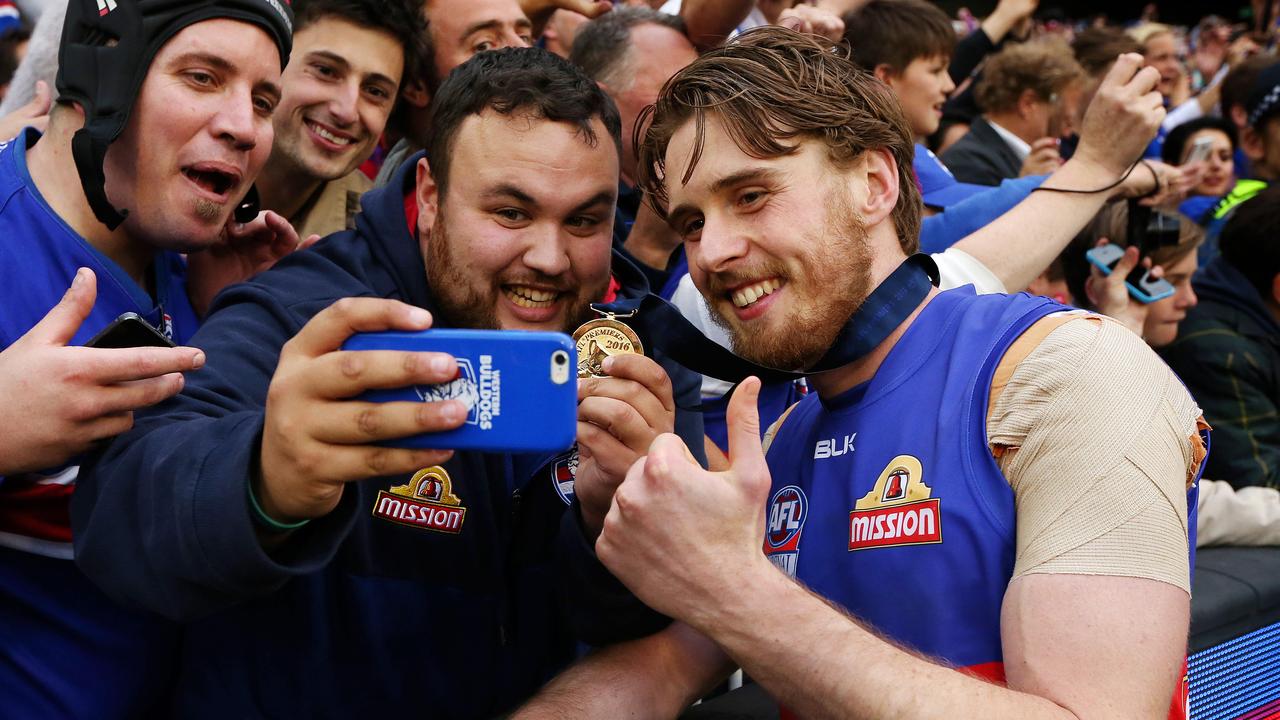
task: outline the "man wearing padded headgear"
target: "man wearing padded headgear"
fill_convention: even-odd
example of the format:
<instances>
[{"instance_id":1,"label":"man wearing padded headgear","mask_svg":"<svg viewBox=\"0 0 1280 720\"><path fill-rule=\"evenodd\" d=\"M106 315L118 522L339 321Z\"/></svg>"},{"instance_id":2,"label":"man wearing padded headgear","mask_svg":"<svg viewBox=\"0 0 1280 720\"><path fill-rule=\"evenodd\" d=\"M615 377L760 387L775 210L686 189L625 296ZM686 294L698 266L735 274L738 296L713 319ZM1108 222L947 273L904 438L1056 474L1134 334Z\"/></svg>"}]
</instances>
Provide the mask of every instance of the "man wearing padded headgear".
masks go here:
<instances>
[{"instance_id":1,"label":"man wearing padded headgear","mask_svg":"<svg viewBox=\"0 0 1280 720\"><path fill-rule=\"evenodd\" d=\"M5 297L0 323L0 508L0 717L140 718L165 691L177 639L172 628L154 617L119 608L91 585L73 564L68 505L83 455L104 439L131 427L133 411L170 396L183 386L183 373L202 366L204 354L192 347L104 349L81 347L123 313L133 312L179 344L191 337L213 294L293 249L298 237L283 219L266 213L238 226L231 218L271 151L273 111L291 42L291 14L277 0L202 0L177 3L158 0L71 0L60 53L59 100L44 134L30 128L0 147L0 285Z\"/></svg>"}]
</instances>

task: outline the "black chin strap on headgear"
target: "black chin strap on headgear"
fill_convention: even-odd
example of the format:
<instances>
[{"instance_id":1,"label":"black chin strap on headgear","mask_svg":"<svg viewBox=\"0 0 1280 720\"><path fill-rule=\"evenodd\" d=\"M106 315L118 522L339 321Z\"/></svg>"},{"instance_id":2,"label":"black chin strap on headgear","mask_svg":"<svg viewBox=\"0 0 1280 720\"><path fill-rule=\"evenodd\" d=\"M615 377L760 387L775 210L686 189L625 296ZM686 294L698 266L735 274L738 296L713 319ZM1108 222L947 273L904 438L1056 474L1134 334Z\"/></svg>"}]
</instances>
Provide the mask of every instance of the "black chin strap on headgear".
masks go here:
<instances>
[{"instance_id":1,"label":"black chin strap on headgear","mask_svg":"<svg viewBox=\"0 0 1280 720\"><path fill-rule=\"evenodd\" d=\"M123 131L152 62L161 47L184 28L208 19L225 18L251 23L267 32L278 47L281 70L287 64L292 42L293 17L287 0L69 0L59 55L57 86L60 98L78 103L84 109L85 123L72 139L72 153L87 200L96 217L112 230L121 225L128 211L115 208L107 199L103 164L108 147Z\"/></svg>"},{"instance_id":2,"label":"black chin strap on headgear","mask_svg":"<svg viewBox=\"0 0 1280 720\"><path fill-rule=\"evenodd\" d=\"M831 347L813 366L800 370L782 369L763 366L743 358L708 338L668 302L653 294L600 306L601 310L621 315L634 312L624 320L638 332L647 346L657 347L679 364L702 374L736 384L753 375L765 382L789 381L842 367L863 358L891 335L920 305L939 281L939 271L932 258L925 254L915 254L907 259L872 291L840 331Z\"/></svg>"}]
</instances>

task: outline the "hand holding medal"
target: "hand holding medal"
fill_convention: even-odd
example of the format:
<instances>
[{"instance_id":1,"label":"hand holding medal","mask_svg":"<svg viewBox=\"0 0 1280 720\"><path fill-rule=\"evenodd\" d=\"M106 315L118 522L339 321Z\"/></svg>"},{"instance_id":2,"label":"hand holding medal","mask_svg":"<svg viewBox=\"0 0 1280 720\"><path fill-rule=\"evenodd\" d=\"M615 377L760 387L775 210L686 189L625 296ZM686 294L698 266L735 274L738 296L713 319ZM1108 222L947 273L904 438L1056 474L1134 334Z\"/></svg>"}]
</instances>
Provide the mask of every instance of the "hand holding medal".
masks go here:
<instances>
[{"instance_id":1,"label":"hand holding medal","mask_svg":"<svg viewBox=\"0 0 1280 720\"><path fill-rule=\"evenodd\" d=\"M674 430L675 406L670 378L658 363L643 355L643 347L636 333L612 314L602 313L605 317L587 322L573 333L577 347L579 376L578 437L579 463L574 489L581 506L584 524L592 537L599 532L612 500L612 494L632 464L646 453L655 437Z\"/></svg>"}]
</instances>

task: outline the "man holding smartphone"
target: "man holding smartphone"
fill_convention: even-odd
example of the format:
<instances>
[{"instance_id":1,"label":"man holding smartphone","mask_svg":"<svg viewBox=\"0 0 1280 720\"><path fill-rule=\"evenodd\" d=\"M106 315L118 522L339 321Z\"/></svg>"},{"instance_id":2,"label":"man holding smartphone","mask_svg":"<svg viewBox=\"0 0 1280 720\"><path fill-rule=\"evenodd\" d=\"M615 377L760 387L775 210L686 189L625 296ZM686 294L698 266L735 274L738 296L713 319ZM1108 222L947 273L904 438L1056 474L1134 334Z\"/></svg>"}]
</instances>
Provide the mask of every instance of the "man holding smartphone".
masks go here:
<instances>
[{"instance_id":1,"label":"man holding smartphone","mask_svg":"<svg viewBox=\"0 0 1280 720\"><path fill-rule=\"evenodd\" d=\"M71 0L60 52L59 99L43 132L30 127L0 146L0 269L6 300L0 318L0 414L6 421L0 436L0 628L0 717L142 717L164 695L177 639L175 628L156 617L119 607L94 587L74 565L69 506L83 454L132 425L134 411L170 396L183 387L183 372L201 368L205 353L190 347L91 348L82 346L124 313L135 313L170 340L184 344L195 331L200 313L220 288L293 248L297 236L277 217L261 218L243 227L230 223L233 209L248 189L271 148L271 110L278 99L281 70L289 56L291 18L275 0L235 0L176 3L147 0Z\"/></svg>"},{"instance_id":2,"label":"man holding smartphone","mask_svg":"<svg viewBox=\"0 0 1280 720\"><path fill-rule=\"evenodd\" d=\"M209 359L181 394L149 411L103 455L75 499L78 561L112 596L195 623L187 625L173 712L182 717L374 716L489 717L522 701L574 657L577 644L571 625L592 640L609 639L590 613L611 621L619 588L593 560L583 531L595 537L616 484L655 437L678 426L671 381L657 362L641 355L612 356L603 376L583 380L578 391L578 454L559 456L390 448L385 441L460 427L469 409L461 401L367 403L357 397L369 389L443 384L459 378L459 364L447 354L385 350L342 352L341 345L356 332L436 328L570 331L596 317L592 304L645 292L642 273L611 253L611 233L620 159L620 118L608 96L576 68L542 49L507 49L479 54L455 70L436 93L425 155L403 165L389 186L366 195L354 232L340 233L223 295L194 341ZM391 507L428 507L434 520L423 523ZM638 631L652 631L660 621L646 614ZM701 426L694 425L685 439L700 446ZM520 384L503 382L502 393L522 393ZM533 429L547 420L537 416L521 419ZM174 510L138 514L139 506Z\"/></svg>"}]
</instances>

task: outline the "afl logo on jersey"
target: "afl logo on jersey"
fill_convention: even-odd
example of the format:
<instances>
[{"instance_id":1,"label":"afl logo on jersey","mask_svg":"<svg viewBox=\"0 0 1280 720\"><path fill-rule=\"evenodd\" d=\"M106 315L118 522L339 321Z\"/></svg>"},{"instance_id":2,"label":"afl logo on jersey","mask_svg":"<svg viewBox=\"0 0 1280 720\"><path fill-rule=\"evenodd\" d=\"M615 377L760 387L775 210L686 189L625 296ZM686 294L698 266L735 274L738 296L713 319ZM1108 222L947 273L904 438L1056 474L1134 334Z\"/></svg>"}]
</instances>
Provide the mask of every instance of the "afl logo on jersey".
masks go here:
<instances>
[{"instance_id":1,"label":"afl logo on jersey","mask_svg":"<svg viewBox=\"0 0 1280 720\"><path fill-rule=\"evenodd\" d=\"M807 516L807 499L803 491L797 486L788 485L775 492L770 501L766 518L767 525L764 551L771 561L789 575L794 576L798 554L798 547L805 520Z\"/></svg>"}]
</instances>

